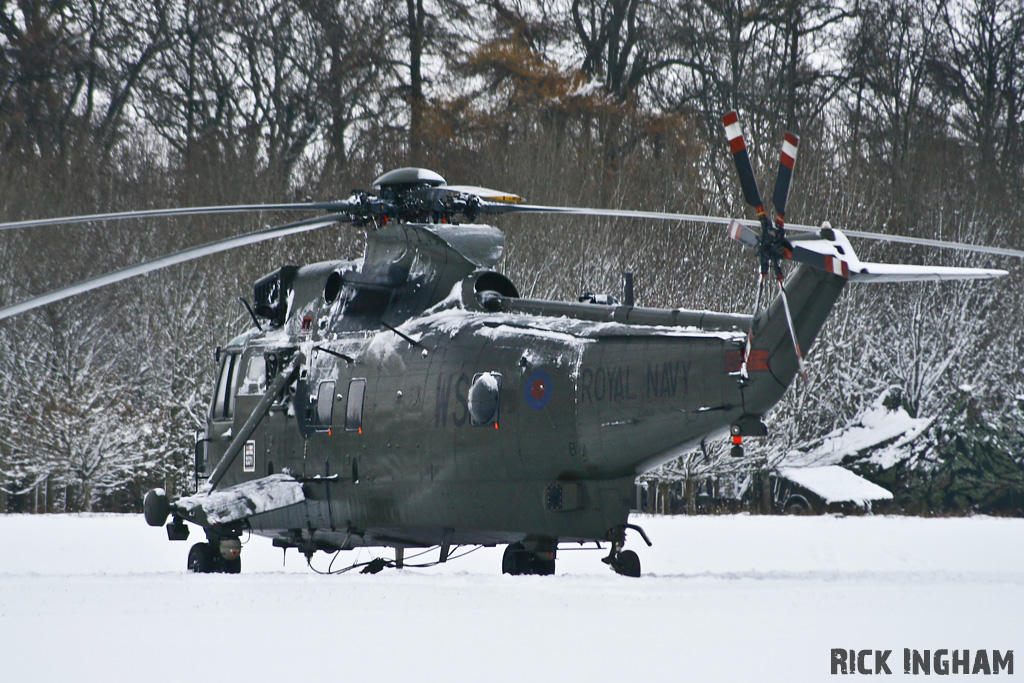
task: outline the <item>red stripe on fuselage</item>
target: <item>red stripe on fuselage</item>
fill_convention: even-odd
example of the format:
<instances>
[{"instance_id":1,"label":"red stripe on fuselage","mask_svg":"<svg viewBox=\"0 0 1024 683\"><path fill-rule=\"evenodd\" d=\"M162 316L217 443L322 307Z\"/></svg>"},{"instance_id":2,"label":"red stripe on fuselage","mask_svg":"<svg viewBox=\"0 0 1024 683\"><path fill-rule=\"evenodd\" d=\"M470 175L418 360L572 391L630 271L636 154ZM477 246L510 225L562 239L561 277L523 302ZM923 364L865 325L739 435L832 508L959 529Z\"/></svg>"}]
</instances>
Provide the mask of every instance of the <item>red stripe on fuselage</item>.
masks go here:
<instances>
[{"instance_id":1,"label":"red stripe on fuselage","mask_svg":"<svg viewBox=\"0 0 1024 683\"><path fill-rule=\"evenodd\" d=\"M769 371L769 351L762 349L751 349L750 354L747 360L747 371ZM743 361L743 350L729 351L725 357L725 372L730 373L740 372Z\"/></svg>"}]
</instances>

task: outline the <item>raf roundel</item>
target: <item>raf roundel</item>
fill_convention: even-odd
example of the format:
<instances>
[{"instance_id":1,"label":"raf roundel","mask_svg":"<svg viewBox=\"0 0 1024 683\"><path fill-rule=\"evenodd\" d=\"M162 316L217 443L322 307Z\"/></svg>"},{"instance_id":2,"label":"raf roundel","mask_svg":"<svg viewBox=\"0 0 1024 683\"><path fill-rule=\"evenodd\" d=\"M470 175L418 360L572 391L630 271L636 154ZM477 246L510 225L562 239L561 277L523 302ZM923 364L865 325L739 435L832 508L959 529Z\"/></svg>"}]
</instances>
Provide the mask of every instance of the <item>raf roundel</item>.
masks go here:
<instances>
[{"instance_id":1,"label":"raf roundel","mask_svg":"<svg viewBox=\"0 0 1024 683\"><path fill-rule=\"evenodd\" d=\"M552 390L551 383L551 377L546 371L538 369L533 371L527 379L524 392L527 403L530 407L536 410L543 408L550 402Z\"/></svg>"}]
</instances>

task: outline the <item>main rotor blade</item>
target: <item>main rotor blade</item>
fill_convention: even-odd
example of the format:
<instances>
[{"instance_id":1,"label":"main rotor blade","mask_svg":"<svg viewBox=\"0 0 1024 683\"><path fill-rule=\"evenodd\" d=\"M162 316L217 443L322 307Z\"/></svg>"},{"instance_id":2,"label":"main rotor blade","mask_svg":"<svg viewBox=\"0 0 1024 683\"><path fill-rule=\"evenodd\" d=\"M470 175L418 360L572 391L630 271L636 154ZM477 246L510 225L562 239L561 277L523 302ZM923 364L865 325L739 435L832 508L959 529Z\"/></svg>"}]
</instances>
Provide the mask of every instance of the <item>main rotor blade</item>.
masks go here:
<instances>
[{"instance_id":1,"label":"main rotor blade","mask_svg":"<svg viewBox=\"0 0 1024 683\"><path fill-rule=\"evenodd\" d=\"M117 220L180 216L273 211L299 211L314 210L335 213L345 212L353 208L349 202L338 201L334 202L238 205L172 208L71 216L0 223L0 231L36 227Z\"/></svg>"},{"instance_id":2,"label":"main rotor blade","mask_svg":"<svg viewBox=\"0 0 1024 683\"><path fill-rule=\"evenodd\" d=\"M848 237L855 237L871 240L957 250L1003 256L1010 256L1024 259L1024 250L939 240L881 233L876 233L843 229L842 232ZM806 225L786 224L787 231L809 232L818 233L822 228Z\"/></svg>"},{"instance_id":3,"label":"main rotor blade","mask_svg":"<svg viewBox=\"0 0 1024 683\"><path fill-rule=\"evenodd\" d=\"M761 223L755 220L681 213L572 207L520 204L502 204L482 203L479 209L480 214L543 213L621 218L632 218L725 225L734 223L748 227L760 227ZM989 246L869 232L843 229L843 233L847 236L873 240L916 245L1005 256L1024 258L1024 250ZM786 231L817 233L821 231L823 227L803 224L787 224Z\"/></svg>"},{"instance_id":4,"label":"main rotor blade","mask_svg":"<svg viewBox=\"0 0 1024 683\"><path fill-rule=\"evenodd\" d=\"M111 284L171 266L243 246L291 235L315 230L350 218L345 214L333 214L283 225L256 232L228 238L198 246L140 264L132 266L71 285L25 301L0 309L0 321L33 309Z\"/></svg>"},{"instance_id":5,"label":"main rotor blade","mask_svg":"<svg viewBox=\"0 0 1024 683\"><path fill-rule=\"evenodd\" d=\"M721 217L663 212L590 208L586 207L572 207L520 204L500 204L483 202L478 209L480 214L533 213L549 213L570 215L667 220L684 222L707 223L728 225L734 220L727 217ZM756 221L750 220L739 220L742 225L757 226L761 225Z\"/></svg>"},{"instance_id":6,"label":"main rotor blade","mask_svg":"<svg viewBox=\"0 0 1024 683\"><path fill-rule=\"evenodd\" d=\"M478 197L482 200L495 202L516 203L521 203L525 200L517 194L483 187L463 185L448 185L436 189L443 191L473 195Z\"/></svg>"}]
</instances>

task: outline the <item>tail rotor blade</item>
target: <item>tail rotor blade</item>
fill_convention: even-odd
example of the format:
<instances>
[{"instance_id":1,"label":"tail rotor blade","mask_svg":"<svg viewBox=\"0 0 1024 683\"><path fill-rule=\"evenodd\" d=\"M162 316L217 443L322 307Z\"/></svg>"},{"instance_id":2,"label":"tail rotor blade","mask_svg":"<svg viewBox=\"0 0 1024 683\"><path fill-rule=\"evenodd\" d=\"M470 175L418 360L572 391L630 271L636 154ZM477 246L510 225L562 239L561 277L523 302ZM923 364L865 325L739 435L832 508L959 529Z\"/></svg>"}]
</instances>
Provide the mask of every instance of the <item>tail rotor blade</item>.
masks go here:
<instances>
[{"instance_id":1,"label":"tail rotor blade","mask_svg":"<svg viewBox=\"0 0 1024 683\"><path fill-rule=\"evenodd\" d=\"M764 208L746 147L737 111L732 111L723 116L723 122L739 176L745 200L750 205L756 209L759 219L765 216Z\"/></svg>"},{"instance_id":2,"label":"tail rotor blade","mask_svg":"<svg viewBox=\"0 0 1024 683\"><path fill-rule=\"evenodd\" d=\"M733 220L728 227L728 234L730 238L751 249L757 249L760 244L760 236L753 230L737 221Z\"/></svg>"},{"instance_id":3,"label":"tail rotor blade","mask_svg":"<svg viewBox=\"0 0 1024 683\"><path fill-rule=\"evenodd\" d=\"M790 132L786 132L780 156L780 162L773 197L773 203L776 214L776 220L779 225L783 224L793 171L798 150L799 138Z\"/></svg>"},{"instance_id":4,"label":"tail rotor blade","mask_svg":"<svg viewBox=\"0 0 1024 683\"><path fill-rule=\"evenodd\" d=\"M835 256L808 249L795 244L791 250L787 249L783 251L783 257L845 278L850 278L850 268L848 262Z\"/></svg>"}]
</instances>

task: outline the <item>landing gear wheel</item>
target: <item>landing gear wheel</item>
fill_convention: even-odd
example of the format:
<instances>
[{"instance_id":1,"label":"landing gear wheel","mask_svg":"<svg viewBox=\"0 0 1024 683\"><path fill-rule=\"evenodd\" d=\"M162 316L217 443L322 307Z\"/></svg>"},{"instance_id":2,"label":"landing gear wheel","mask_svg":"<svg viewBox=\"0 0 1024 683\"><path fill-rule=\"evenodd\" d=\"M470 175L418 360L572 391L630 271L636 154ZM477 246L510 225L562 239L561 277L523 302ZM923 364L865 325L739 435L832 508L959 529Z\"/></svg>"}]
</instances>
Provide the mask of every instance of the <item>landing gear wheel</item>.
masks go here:
<instances>
[{"instance_id":1,"label":"landing gear wheel","mask_svg":"<svg viewBox=\"0 0 1024 683\"><path fill-rule=\"evenodd\" d=\"M241 559L239 557L232 560L221 560L222 567L221 571L224 573L233 574L237 574L241 573Z\"/></svg>"},{"instance_id":2,"label":"landing gear wheel","mask_svg":"<svg viewBox=\"0 0 1024 683\"><path fill-rule=\"evenodd\" d=\"M610 565L615 572L624 576L637 578L641 576L641 567L638 555L634 551L626 550L619 553L612 561Z\"/></svg>"},{"instance_id":3,"label":"landing gear wheel","mask_svg":"<svg viewBox=\"0 0 1024 683\"><path fill-rule=\"evenodd\" d=\"M530 558L531 570L529 573L537 575L544 575L546 576L555 574L555 559L546 560L536 555L531 554Z\"/></svg>"},{"instance_id":4,"label":"landing gear wheel","mask_svg":"<svg viewBox=\"0 0 1024 683\"><path fill-rule=\"evenodd\" d=\"M545 558L534 552L528 551L522 543L517 542L508 545L505 550L502 561L502 573L513 575L553 575L555 571L555 560L552 553L544 553ZM550 559L545 559L547 555L551 555Z\"/></svg>"},{"instance_id":5,"label":"landing gear wheel","mask_svg":"<svg viewBox=\"0 0 1024 683\"><path fill-rule=\"evenodd\" d=\"M517 542L507 545L502 560L502 574L518 575L530 573L529 571L530 557L522 543Z\"/></svg>"},{"instance_id":6,"label":"landing gear wheel","mask_svg":"<svg viewBox=\"0 0 1024 683\"><path fill-rule=\"evenodd\" d=\"M198 573L211 573L216 571L215 562L215 551L212 545L208 543L197 543L192 546L189 553L187 567L189 572Z\"/></svg>"}]
</instances>

